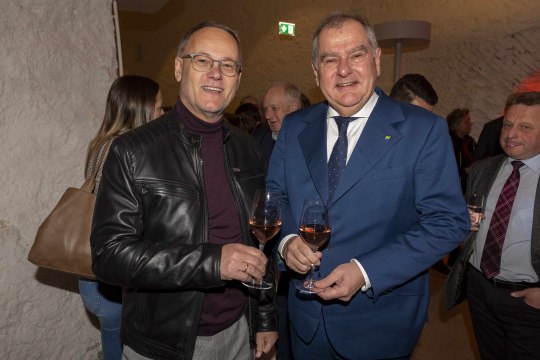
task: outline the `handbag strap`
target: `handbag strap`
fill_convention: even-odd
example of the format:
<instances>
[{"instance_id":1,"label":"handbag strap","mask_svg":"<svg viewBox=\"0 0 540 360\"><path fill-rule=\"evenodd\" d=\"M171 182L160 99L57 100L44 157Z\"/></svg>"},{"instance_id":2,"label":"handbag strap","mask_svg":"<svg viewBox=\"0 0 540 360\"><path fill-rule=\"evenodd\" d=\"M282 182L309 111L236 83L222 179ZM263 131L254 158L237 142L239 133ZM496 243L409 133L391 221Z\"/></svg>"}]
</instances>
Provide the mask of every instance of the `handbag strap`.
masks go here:
<instances>
[{"instance_id":1,"label":"handbag strap","mask_svg":"<svg viewBox=\"0 0 540 360\"><path fill-rule=\"evenodd\" d=\"M104 144L99 152L94 166L92 175L87 179L85 181L81 187L81 191L82 190L86 192L93 193L95 189L96 185L96 178L98 174L102 171L104 163L110 147L114 138L109 138Z\"/></svg>"}]
</instances>

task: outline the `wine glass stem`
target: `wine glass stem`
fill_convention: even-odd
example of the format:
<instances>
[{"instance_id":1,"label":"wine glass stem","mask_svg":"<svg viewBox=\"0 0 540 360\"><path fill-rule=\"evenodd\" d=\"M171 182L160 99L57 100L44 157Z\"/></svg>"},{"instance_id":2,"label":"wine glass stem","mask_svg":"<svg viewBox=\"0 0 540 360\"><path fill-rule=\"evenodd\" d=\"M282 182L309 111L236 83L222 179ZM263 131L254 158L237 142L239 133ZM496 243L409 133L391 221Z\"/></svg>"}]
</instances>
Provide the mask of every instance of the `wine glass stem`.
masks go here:
<instances>
[{"instance_id":1,"label":"wine glass stem","mask_svg":"<svg viewBox=\"0 0 540 360\"><path fill-rule=\"evenodd\" d=\"M309 280L308 287L309 285L309 290L312 290L314 285L314 273L315 265L313 264L311 264Z\"/></svg>"},{"instance_id":2,"label":"wine glass stem","mask_svg":"<svg viewBox=\"0 0 540 360\"><path fill-rule=\"evenodd\" d=\"M262 243L260 241L258 246L260 251L264 252L265 243ZM252 283L255 284L257 283L256 281L252 276ZM260 284L264 283L263 282L263 280L262 280L258 283Z\"/></svg>"}]
</instances>

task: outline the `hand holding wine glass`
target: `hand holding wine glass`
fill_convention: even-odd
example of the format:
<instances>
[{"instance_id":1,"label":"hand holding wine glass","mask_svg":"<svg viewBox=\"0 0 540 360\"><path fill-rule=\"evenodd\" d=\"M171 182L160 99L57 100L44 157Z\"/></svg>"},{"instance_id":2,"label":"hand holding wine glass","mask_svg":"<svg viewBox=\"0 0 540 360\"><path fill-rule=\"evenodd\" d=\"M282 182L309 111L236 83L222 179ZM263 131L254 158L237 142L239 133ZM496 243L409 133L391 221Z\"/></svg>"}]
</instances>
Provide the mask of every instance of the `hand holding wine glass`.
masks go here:
<instances>
[{"instance_id":1,"label":"hand holding wine glass","mask_svg":"<svg viewBox=\"0 0 540 360\"><path fill-rule=\"evenodd\" d=\"M320 198L308 198L305 201L302 213L299 232L301 237L314 253L328 241L330 237L331 230L329 226L327 209L326 207ZM311 263L311 268L309 273L309 277L301 284L297 286L301 293L305 293L312 294L322 290L318 290L314 288L314 280L313 278L315 265Z\"/></svg>"},{"instance_id":2,"label":"hand holding wine glass","mask_svg":"<svg viewBox=\"0 0 540 360\"><path fill-rule=\"evenodd\" d=\"M467 206L471 215L471 231L478 231L479 229L480 223L483 218L483 214L485 206L485 196L478 194L471 194L467 196Z\"/></svg>"},{"instance_id":3,"label":"hand holding wine glass","mask_svg":"<svg viewBox=\"0 0 540 360\"><path fill-rule=\"evenodd\" d=\"M249 219L249 223L251 231L256 237L259 243L259 249L263 251L266 242L271 239L280 231L282 222L280 212L281 194L277 192L267 191L263 189L258 189L255 195ZM253 279L249 282L243 282L244 285L255 289L270 289L273 285L265 281L257 282Z\"/></svg>"}]
</instances>

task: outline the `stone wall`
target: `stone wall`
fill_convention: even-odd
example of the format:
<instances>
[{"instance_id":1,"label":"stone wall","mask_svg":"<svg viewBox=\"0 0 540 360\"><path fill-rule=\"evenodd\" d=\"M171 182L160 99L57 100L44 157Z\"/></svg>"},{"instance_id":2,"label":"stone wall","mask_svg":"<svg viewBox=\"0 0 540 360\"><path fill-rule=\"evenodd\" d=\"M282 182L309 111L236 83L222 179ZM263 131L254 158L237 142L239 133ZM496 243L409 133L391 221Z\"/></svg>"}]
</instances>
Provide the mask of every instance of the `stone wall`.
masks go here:
<instances>
[{"instance_id":1,"label":"stone wall","mask_svg":"<svg viewBox=\"0 0 540 360\"><path fill-rule=\"evenodd\" d=\"M86 146L100 124L108 88L116 76L117 64L111 0L74 1L68 0L3 0L0 13L0 142L0 285L0 358L8 360L51 359L96 359L100 349L99 332L82 305L75 278L51 271L39 271L25 259L38 226L58 200L66 187L82 185Z\"/></svg>"},{"instance_id":2,"label":"stone wall","mask_svg":"<svg viewBox=\"0 0 540 360\"><path fill-rule=\"evenodd\" d=\"M174 104L178 88L173 76L173 64L178 40L183 32L200 21L213 19L227 24L239 32L244 51L244 71L238 95L228 111L234 111L240 98L249 94L260 96L268 85L275 81L286 80L293 82L315 102L323 99L315 84L310 64L311 37L320 20L332 11L345 10L363 14L373 24L396 20L424 20L432 23L432 39L429 47L419 51L403 51L400 74L412 72L422 73L432 82L440 97L440 102L435 111L445 117L454 107L470 107L474 122L473 135L478 135L483 123L499 115L507 97L523 79L540 68L540 0L437 0L411 0L407 1L385 0L371 1L335 0L256 1L234 0L217 3L210 0L193 1L171 1L156 15L143 15L131 13L120 13L125 73L138 73L152 77L162 85L165 104ZM378 85L388 92L393 84L394 52L385 49L382 62L382 73ZM296 23L296 37L286 37L278 35L278 21Z\"/></svg>"}]
</instances>

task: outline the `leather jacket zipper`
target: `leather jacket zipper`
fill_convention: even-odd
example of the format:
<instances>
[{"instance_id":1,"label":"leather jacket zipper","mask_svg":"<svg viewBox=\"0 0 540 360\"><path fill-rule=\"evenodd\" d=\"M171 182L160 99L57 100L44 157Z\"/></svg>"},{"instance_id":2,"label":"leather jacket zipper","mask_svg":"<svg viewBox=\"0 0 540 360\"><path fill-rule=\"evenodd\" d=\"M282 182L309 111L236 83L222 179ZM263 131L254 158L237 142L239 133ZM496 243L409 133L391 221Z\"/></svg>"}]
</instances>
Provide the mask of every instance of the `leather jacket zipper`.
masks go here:
<instances>
[{"instance_id":1,"label":"leather jacket zipper","mask_svg":"<svg viewBox=\"0 0 540 360\"><path fill-rule=\"evenodd\" d=\"M200 156L201 144L201 136L191 138L191 144L193 145L192 156L197 177L198 177L201 188L201 192L204 196L201 196L201 205L202 209L201 214L204 218L202 223L203 229L201 229L201 234L204 234L202 241L204 243L208 242L208 222L206 198L204 195L205 192L203 166L203 161ZM194 320L200 321L204 294L200 292L197 296L198 301L195 304L195 315ZM197 333L197 326L192 326L192 330L190 333L190 349L195 349Z\"/></svg>"}]
</instances>

